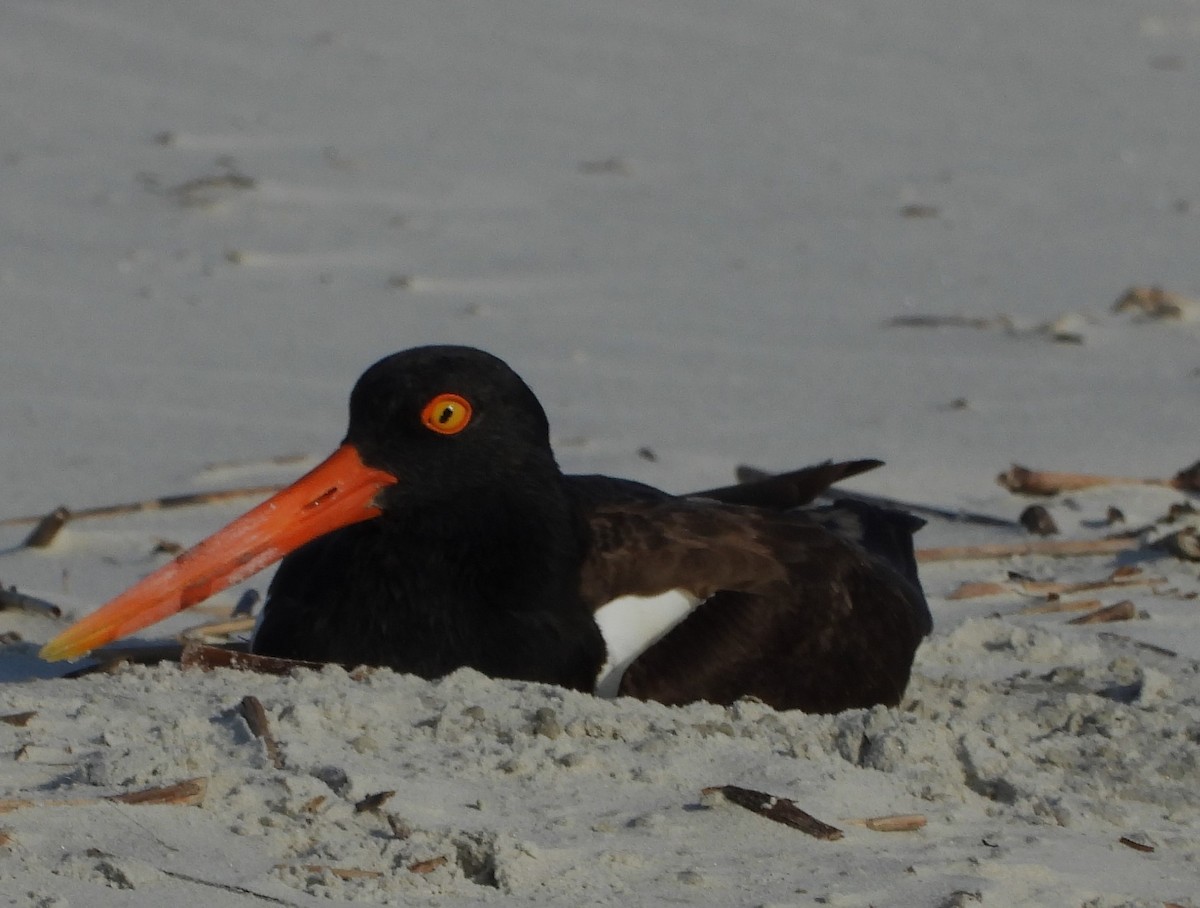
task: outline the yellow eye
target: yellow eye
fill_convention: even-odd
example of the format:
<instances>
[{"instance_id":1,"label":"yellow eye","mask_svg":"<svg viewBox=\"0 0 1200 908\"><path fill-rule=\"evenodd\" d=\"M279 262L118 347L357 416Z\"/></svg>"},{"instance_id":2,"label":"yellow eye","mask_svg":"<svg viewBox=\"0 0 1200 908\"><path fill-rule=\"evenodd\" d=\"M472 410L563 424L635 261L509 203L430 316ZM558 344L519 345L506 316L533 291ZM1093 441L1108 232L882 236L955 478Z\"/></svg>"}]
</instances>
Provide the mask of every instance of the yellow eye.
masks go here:
<instances>
[{"instance_id":1,"label":"yellow eye","mask_svg":"<svg viewBox=\"0 0 1200 908\"><path fill-rule=\"evenodd\" d=\"M449 435L458 433L466 427L472 417L472 408L467 400L457 394L445 393L436 396L427 403L422 412L421 417L423 424L434 432Z\"/></svg>"}]
</instances>

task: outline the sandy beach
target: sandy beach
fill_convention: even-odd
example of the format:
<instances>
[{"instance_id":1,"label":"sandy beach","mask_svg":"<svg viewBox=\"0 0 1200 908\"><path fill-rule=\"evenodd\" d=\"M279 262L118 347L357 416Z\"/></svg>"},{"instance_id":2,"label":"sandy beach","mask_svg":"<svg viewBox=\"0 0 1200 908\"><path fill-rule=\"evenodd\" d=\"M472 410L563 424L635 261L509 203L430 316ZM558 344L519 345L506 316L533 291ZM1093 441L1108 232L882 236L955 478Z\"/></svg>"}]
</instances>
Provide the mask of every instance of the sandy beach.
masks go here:
<instances>
[{"instance_id":1,"label":"sandy beach","mask_svg":"<svg viewBox=\"0 0 1200 908\"><path fill-rule=\"evenodd\" d=\"M0 903L17 906L509 905L1194 906L1200 904L1200 584L1194 491L1126 482L1032 498L995 482L1011 466L1164 481L1196 462L1200 351L1200 7L1192 0L1088 3L663 3L267 4L14 0L0 15L0 584L62 609L0 608ZM544 402L562 468L630 477L678 492L730 483L739 463L778 471L830 458L878 457L888 463L846 487L947 512L991 515L995 525L932 516L917 538L934 624L902 706L815 717L744 702L671 708L458 672L433 683L385 671L302 670L286 676L135 665L73 679L35 653L55 633L249 507L256 498L72 519L42 548L25 544L38 516L291 481L339 443L351 383L370 362L395 350L431 342L478 345L508 360ZM1132 530L1128 547L1072 558L1039 553L939 560L937 548L1101 539ZM786 800L842 834L817 838L708 790L730 785ZM226 615L246 589L266 591L269 571L137 637L147 644ZM1031 503L1045 506L1059 533L1032 537L1015 522ZM1109 608L1120 620L1071 623Z\"/></svg>"}]
</instances>

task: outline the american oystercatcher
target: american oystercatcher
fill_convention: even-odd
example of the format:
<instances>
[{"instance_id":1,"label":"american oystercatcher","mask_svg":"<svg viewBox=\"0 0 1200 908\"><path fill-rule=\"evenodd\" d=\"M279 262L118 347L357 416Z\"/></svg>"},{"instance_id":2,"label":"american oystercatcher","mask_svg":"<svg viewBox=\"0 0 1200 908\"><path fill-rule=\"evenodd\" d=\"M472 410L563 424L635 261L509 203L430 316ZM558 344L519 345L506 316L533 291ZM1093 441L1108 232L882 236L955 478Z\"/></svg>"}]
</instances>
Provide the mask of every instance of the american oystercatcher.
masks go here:
<instances>
[{"instance_id":1,"label":"american oystercatcher","mask_svg":"<svg viewBox=\"0 0 1200 908\"><path fill-rule=\"evenodd\" d=\"M71 627L42 648L44 659L71 659L188 607L282 558L250 648L256 653L313 661L386 666L433 679L466 665L495 677L531 680L676 704L702 700L723 704L752 695L778 708L823 712L901 701L917 646L932 626L913 557L912 533L922 522L902 512L851 501L801 510L836 480L879 465L878 460L829 463L739 486L678 497L630 480L562 474L551 451L546 415L530 388L500 359L471 347L433 346L398 352L369 367L352 390L347 437L326 462ZM674 597L664 616L641 601L652 596Z\"/></svg>"}]
</instances>

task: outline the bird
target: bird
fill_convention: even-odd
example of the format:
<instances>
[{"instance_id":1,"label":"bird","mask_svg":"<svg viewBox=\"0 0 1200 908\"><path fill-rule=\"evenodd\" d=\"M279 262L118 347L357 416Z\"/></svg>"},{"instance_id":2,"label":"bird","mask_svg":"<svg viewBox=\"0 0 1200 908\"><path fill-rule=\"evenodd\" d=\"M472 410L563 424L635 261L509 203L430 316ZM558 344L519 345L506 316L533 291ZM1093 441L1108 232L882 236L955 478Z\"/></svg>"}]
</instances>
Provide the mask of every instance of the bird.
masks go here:
<instances>
[{"instance_id":1,"label":"bird","mask_svg":"<svg viewBox=\"0 0 1200 908\"><path fill-rule=\"evenodd\" d=\"M913 554L913 533L923 522L905 512L850 500L810 506L834 482L882 464L876 460L829 462L743 484L678 496L632 480L564 473L555 460L546 413L531 388L500 358L469 346L414 347L385 357L364 371L350 394L348 433L332 455L296 482L162 567L46 644L40 654L47 660L72 659L180 611L280 560L249 647L253 653L315 662L380 666L433 679L467 666L488 675L676 705L756 698L772 707L818 713L901 703L919 643L933 628ZM634 629L618 644L607 643L602 629L613 610L632 618ZM671 598L663 618L644 602L654 596Z\"/></svg>"}]
</instances>

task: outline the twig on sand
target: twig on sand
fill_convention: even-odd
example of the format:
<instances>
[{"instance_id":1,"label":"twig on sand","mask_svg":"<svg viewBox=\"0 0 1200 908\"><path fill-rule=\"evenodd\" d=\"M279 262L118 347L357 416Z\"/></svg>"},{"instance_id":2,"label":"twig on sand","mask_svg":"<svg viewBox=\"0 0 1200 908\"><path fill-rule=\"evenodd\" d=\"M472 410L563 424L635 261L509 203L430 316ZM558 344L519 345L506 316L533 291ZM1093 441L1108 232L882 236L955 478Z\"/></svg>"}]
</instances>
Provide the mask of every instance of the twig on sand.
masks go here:
<instances>
[{"instance_id":1,"label":"twig on sand","mask_svg":"<svg viewBox=\"0 0 1200 908\"><path fill-rule=\"evenodd\" d=\"M202 803L207 789L207 778L199 777L167 786L153 787L137 791L108 796L36 800L20 798L10 798L0 799L0 814L30 807L61 807L88 806L109 802L138 806L149 805L170 805L195 806Z\"/></svg>"},{"instance_id":2,"label":"twig on sand","mask_svg":"<svg viewBox=\"0 0 1200 908\"><path fill-rule=\"evenodd\" d=\"M849 825L860 826L876 831L885 832L898 832L919 830L927 825L927 818L921 814L895 814L875 817L845 819L841 822Z\"/></svg>"},{"instance_id":3,"label":"twig on sand","mask_svg":"<svg viewBox=\"0 0 1200 908\"><path fill-rule=\"evenodd\" d=\"M292 865L280 863L273 869L280 870L296 869L311 873L328 873L344 881L350 881L358 879L376 879L384 876L384 872L355 868L345 868L314 864Z\"/></svg>"},{"instance_id":4,"label":"twig on sand","mask_svg":"<svg viewBox=\"0 0 1200 908\"><path fill-rule=\"evenodd\" d=\"M1118 839L1119 843L1134 850L1144 853L1154 853L1155 847L1145 842L1139 841L1134 837L1123 836Z\"/></svg>"},{"instance_id":5,"label":"twig on sand","mask_svg":"<svg viewBox=\"0 0 1200 908\"><path fill-rule=\"evenodd\" d=\"M789 799L776 797L766 793L733 785L724 785L703 788L702 795L721 794L729 801L766 818L799 830L819 839L832 841L842 839L844 832L814 817L798 807Z\"/></svg>"},{"instance_id":6,"label":"twig on sand","mask_svg":"<svg viewBox=\"0 0 1200 908\"><path fill-rule=\"evenodd\" d=\"M62 617L62 610L59 606L42 599L18 592L15 587L0 588L0 610L11 609L20 610L56 619Z\"/></svg>"},{"instance_id":7,"label":"twig on sand","mask_svg":"<svg viewBox=\"0 0 1200 908\"><path fill-rule=\"evenodd\" d=\"M1193 493L1200 492L1200 460L1168 479L1119 477L1070 472L1037 470L1014 464L1010 469L997 476L997 482L1011 492L1018 494L1047 496L1101 486L1124 485L1145 485L1166 487Z\"/></svg>"},{"instance_id":8,"label":"twig on sand","mask_svg":"<svg viewBox=\"0 0 1200 908\"><path fill-rule=\"evenodd\" d=\"M1131 600L1124 600L1070 620L1067 624L1081 625L1131 620L1136 617L1136 608Z\"/></svg>"},{"instance_id":9,"label":"twig on sand","mask_svg":"<svg viewBox=\"0 0 1200 908\"><path fill-rule=\"evenodd\" d=\"M1097 599L1075 600L1064 600L1056 599L1041 604L1028 606L1020 610L1019 615L1053 614L1065 612L1086 611L1099 608L1103 604Z\"/></svg>"},{"instance_id":10,"label":"twig on sand","mask_svg":"<svg viewBox=\"0 0 1200 908\"><path fill-rule=\"evenodd\" d=\"M93 507L72 511L60 507L50 514L25 515L0 519L0 526L11 526L37 524L48 519L60 510L66 512L68 521L90 518L105 517L218 503L237 498L270 495L285 487L281 484L247 486L215 491L165 496L146 500Z\"/></svg>"},{"instance_id":11,"label":"twig on sand","mask_svg":"<svg viewBox=\"0 0 1200 908\"><path fill-rule=\"evenodd\" d=\"M238 459L222 461L213 461L203 464L202 471L208 473L232 470L242 470L267 466L286 466L301 463L309 458L309 453L296 453L277 455L260 459Z\"/></svg>"},{"instance_id":12,"label":"twig on sand","mask_svg":"<svg viewBox=\"0 0 1200 908\"><path fill-rule=\"evenodd\" d=\"M946 596L947 600L957 601L1001 595L1007 595L1017 592L1010 584L997 581L964 581L953 591Z\"/></svg>"},{"instance_id":13,"label":"twig on sand","mask_svg":"<svg viewBox=\"0 0 1200 908\"><path fill-rule=\"evenodd\" d=\"M410 872L418 874L427 874L448 862L448 858L444 856L440 856L411 863L407 868Z\"/></svg>"},{"instance_id":14,"label":"twig on sand","mask_svg":"<svg viewBox=\"0 0 1200 908\"><path fill-rule=\"evenodd\" d=\"M1156 286L1135 286L1128 289L1113 305L1112 311L1119 313L1127 311L1135 311L1145 318L1154 319L1183 320L1200 318L1200 300L1192 299L1155 285Z\"/></svg>"},{"instance_id":15,"label":"twig on sand","mask_svg":"<svg viewBox=\"0 0 1200 908\"><path fill-rule=\"evenodd\" d=\"M978 317L953 314L911 314L893 317L884 324L889 327L943 328L941 327L984 329L996 329L1012 330L1014 326L1013 319L1006 315L1001 315L986 317Z\"/></svg>"},{"instance_id":16,"label":"twig on sand","mask_svg":"<svg viewBox=\"0 0 1200 908\"><path fill-rule=\"evenodd\" d=\"M94 651L91 655L97 662L71 671L61 676L63 679L73 680L96 674L114 674L129 665L150 665L165 662L171 663L180 661L181 646L175 642L156 645L109 646Z\"/></svg>"},{"instance_id":17,"label":"twig on sand","mask_svg":"<svg viewBox=\"0 0 1200 908\"><path fill-rule=\"evenodd\" d=\"M205 671L217 668L228 668L275 675L287 675L295 668L306 668L318 670L324 667L321 663L287 659L253 654L226 647L220 647L189 641L184 645L180 661L184 669L196 668Z\"/></svg>"},{"instance_id":18,"label":"twig on sand","mask_svg":"<svg viewBox=\"0 0 1200 908\"><path fill-rule=\"evenodd\" d=\"M946 597L950 600L960 600L1017 593L1051 597L1098 590L1143 585L1156 585L1166 582L1165 578L1142 576L1140 570L1119 569L1103 579L1070 583L1055 581L1038 581L1027 579L1016 579L1005 582L983 581L966 581Z\"/></svg>"},{"instance_id":19,"label":"twig on sand","mask_svg":"<svg viewBox=\"0 0 1200 908\"><path fill-rule=\"evenodd\" d=\"M185 642L198 641L204 638L221 637L227 638L233 635L253 630L257 619L253 617L241 617L233 619L195 626L187 629L180 634L180 638Z\"/></svg>"},{"instance_id":20,"label":"twig on sand","mask_svg":"<svg viewBox=\"0 0 1200 908\"><path fill-rule=\"evenodd\" d=\"M354 804L354 813L375 812L395 794L395 790L384 790L366 796Z\"/></svg>"},{"instance_id":21,"label":"twig on sand","mask_svg":"<svg viewBox=\"0 0 1200 908\"><path fill-rule=\"evenodd\" d=\"M64 507L60 506L40 519L33 529L23 542L24 547L43 548L48 547L71 516L70 512Z\"/></svg>"},{"instance_id":22,"label":"twig on sand","mask_svg":"<svg viewBox=\"0 0 1200 908\"><path fill-rule=\"evenodd\" d=\"M1021 556L1040 555L1055 557L1071 557L1104 555L1139 549L1143 544L1141 540L1134 538L1113 538L1089 540L1041 540L961 546L949 546L916 550L916 557L919 562L996 559Z\"/></svg>"},{"instance_id":23,"label":"twig on sand","mask_svg":"<svg viewBox=\"0 0 1200 908\"><path fill-rule=\"evenodd\" d=\"M1099 638L1113 642L1130 645L1136 648L1141 649L1170 658L1177 658L1179 654L1175 651L1121 634L1103 631L1098 634Z\"/></svg>"},{"instance_id":24,"label":"twig on sand","mask_svg":"<svg viewBox=\"0 0 1200 908\"><path fill-rule=\"evenodd\" d=\"M198 777L168 786L150 788L130 793L115 795L104 799L111 801L132 805L164 805L168 804L193 806L201 804L206 794L208 781L207 777Z\"/></svg>"},{"instance_id":25,"label":"twig on sand","mask_svg":"<svg viewBox=\"0 0 1200 908\"><path fill-rule=\"evenodd\" d=\"M215 889L271 904L282 905L288 908L298 908L297 903L273 897L248 888L212 880L208 880L178 871L160 868L160 872L165 876L190 883L194 885Z\"/></svg>"},{"instance_id":26,"label":"twig on sand","mask_svg":"<svg viewBox=\"0 0 1200 908\"><path fill-rule=\"evenodd\" d=\"M253 735L262 741L268 757L275 769L284 769L285 762L278 743L271 730L265 708L259 699L252 695L248 695L241 700L240 711Z\"/></svg>"}]
</instances>

